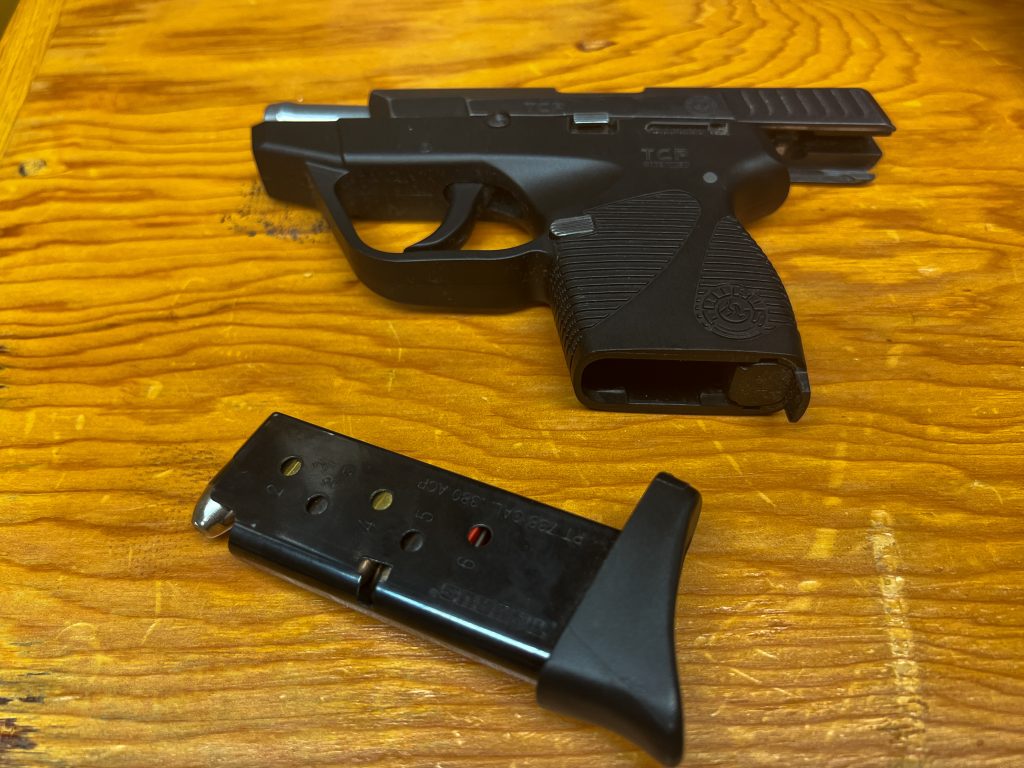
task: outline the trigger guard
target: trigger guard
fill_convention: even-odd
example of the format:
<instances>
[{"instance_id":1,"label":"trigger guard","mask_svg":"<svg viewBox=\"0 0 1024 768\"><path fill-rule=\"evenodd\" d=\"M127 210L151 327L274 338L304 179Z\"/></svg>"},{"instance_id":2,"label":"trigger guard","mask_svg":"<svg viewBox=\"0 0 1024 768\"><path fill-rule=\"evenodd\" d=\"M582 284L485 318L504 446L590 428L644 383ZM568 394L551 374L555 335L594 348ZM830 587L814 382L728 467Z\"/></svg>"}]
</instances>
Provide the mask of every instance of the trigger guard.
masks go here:
<instances>
[{"instance_id":1,"label":"trigger guard","mask_svg":"<svg viewBox=\"0 0 1024 768\"><path fill-rule=\"evenodd\" d=\"M550 249L550 240L544 237L510 248L496 250L412 249L399 253L379 251L362 240L336 192L337 183L349 172L338 168L307 162L307 173L317 206L327 221L358 278L375 292L391 300L417 305L466 309L510 310L545 302L543 277L554 256Z\"/></svg>"}]
</instances>

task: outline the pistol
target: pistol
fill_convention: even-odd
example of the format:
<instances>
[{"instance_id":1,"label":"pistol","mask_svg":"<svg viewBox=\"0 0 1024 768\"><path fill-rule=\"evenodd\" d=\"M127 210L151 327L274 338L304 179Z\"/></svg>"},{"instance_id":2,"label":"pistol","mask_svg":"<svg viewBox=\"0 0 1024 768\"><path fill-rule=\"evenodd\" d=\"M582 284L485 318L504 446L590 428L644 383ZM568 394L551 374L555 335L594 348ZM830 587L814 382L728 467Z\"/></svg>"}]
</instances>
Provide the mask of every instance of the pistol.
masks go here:
<instances>
[{"instance_id":1,"label":"pistol","mask_svg":"<svg viewBox=\"0 0 1024 768\"><path fill-rule=\"evenodd\" d=\"M273 103L252 131L253 151L262 181L271 198L321 209L359 279L378 294L398 302L457 310L506 311L542 302L551 305L576 396L585 406L603 410L714 414L770 414L784 409L790 421L798 421L809 403L810 384L792 305L777 273L745 226L780 207L792 183L863 185L881 154L873 137L889 135L895 128L868 91L852 88L651 88L638 93L592 94L530 89L377 90L364 107ZM352 219L440 221L435 232L399 253L380 251L361 240ZM493 250L462 249L478 219L516 224L526 232L524 244Z\"/></svg>"}]
</instances>

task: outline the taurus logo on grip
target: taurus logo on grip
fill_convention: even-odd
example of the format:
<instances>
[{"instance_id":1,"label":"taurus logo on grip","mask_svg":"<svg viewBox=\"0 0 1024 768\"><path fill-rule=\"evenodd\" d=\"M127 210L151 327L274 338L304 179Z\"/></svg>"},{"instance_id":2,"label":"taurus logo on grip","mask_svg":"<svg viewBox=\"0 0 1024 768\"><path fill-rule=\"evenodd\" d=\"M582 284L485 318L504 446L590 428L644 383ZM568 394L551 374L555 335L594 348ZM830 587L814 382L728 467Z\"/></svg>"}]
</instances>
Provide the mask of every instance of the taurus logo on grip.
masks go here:
<instances>
[{"instance_id":1,"label":"taurus logo on grip","mask_svg":"<svg viewBox=\"0 0 1024 768\"><path fill-rule=\"evenodd\" d=\"M698 299L697 314L703 325L714 333L727 338L741 339L755 337L770 329L767 308L761 296L754 290L735 284L721 284L714 287Z\"/></svg>"}]
</instances>

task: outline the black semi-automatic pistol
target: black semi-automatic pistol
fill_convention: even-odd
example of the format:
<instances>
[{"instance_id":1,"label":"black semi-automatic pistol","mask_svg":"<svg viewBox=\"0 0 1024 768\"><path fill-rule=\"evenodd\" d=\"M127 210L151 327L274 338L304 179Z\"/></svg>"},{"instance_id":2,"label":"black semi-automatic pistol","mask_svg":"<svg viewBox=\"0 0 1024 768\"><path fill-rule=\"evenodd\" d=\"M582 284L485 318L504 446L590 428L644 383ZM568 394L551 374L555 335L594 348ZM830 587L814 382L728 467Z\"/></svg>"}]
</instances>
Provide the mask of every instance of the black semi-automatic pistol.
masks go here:
<instances>
[{"instance_id":1,"label":"black semi-automatic pistol","mask_svg":"<svg viewBox=\"0 0 1024 768\"><path fill-rule=\"evenodd\" d=\"M577 398L588 407L611 410L721 414L767 414L783 409L793 422L806 410L811 390L792 306L778 275L743 225L779 208L791 183L864 184L881 153L872 137L890 134L895 128L869 93L861 89L813 88L655 89L629 94L569 94L550 89L386 90L372 92L367 107L272 104L252 133L255 158L266 190L274 198L322 209L358 277L377 293L399 302L459 309L507 310L537 303L551 304ZM437 231L399 254L367 246L355 229L352 218L440 220ZM515 223L530 233L528 243L496 250L461 250L478 218Z\"/></svg>"}]
</instances>

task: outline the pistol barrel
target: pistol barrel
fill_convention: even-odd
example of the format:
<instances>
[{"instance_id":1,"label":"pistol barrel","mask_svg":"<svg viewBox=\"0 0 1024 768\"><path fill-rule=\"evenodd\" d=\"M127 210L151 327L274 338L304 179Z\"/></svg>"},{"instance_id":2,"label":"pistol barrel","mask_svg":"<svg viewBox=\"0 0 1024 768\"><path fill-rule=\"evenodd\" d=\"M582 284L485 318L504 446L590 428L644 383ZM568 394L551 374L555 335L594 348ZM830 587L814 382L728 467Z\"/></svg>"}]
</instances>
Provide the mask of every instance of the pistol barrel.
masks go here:
<instances>
[{"instance_id":1,"label":"pistol barrel","mask_svg":"<svg viewBox=\"0 0 1024 768\"><path fill-rule=\"evenodd\" d=\"M332 122L339 119L368 118L370 114L368 107L358 106L306 104L287 102L279 102L267 106L264 113L264 122Z\"/></svg>"}]
</instances>

